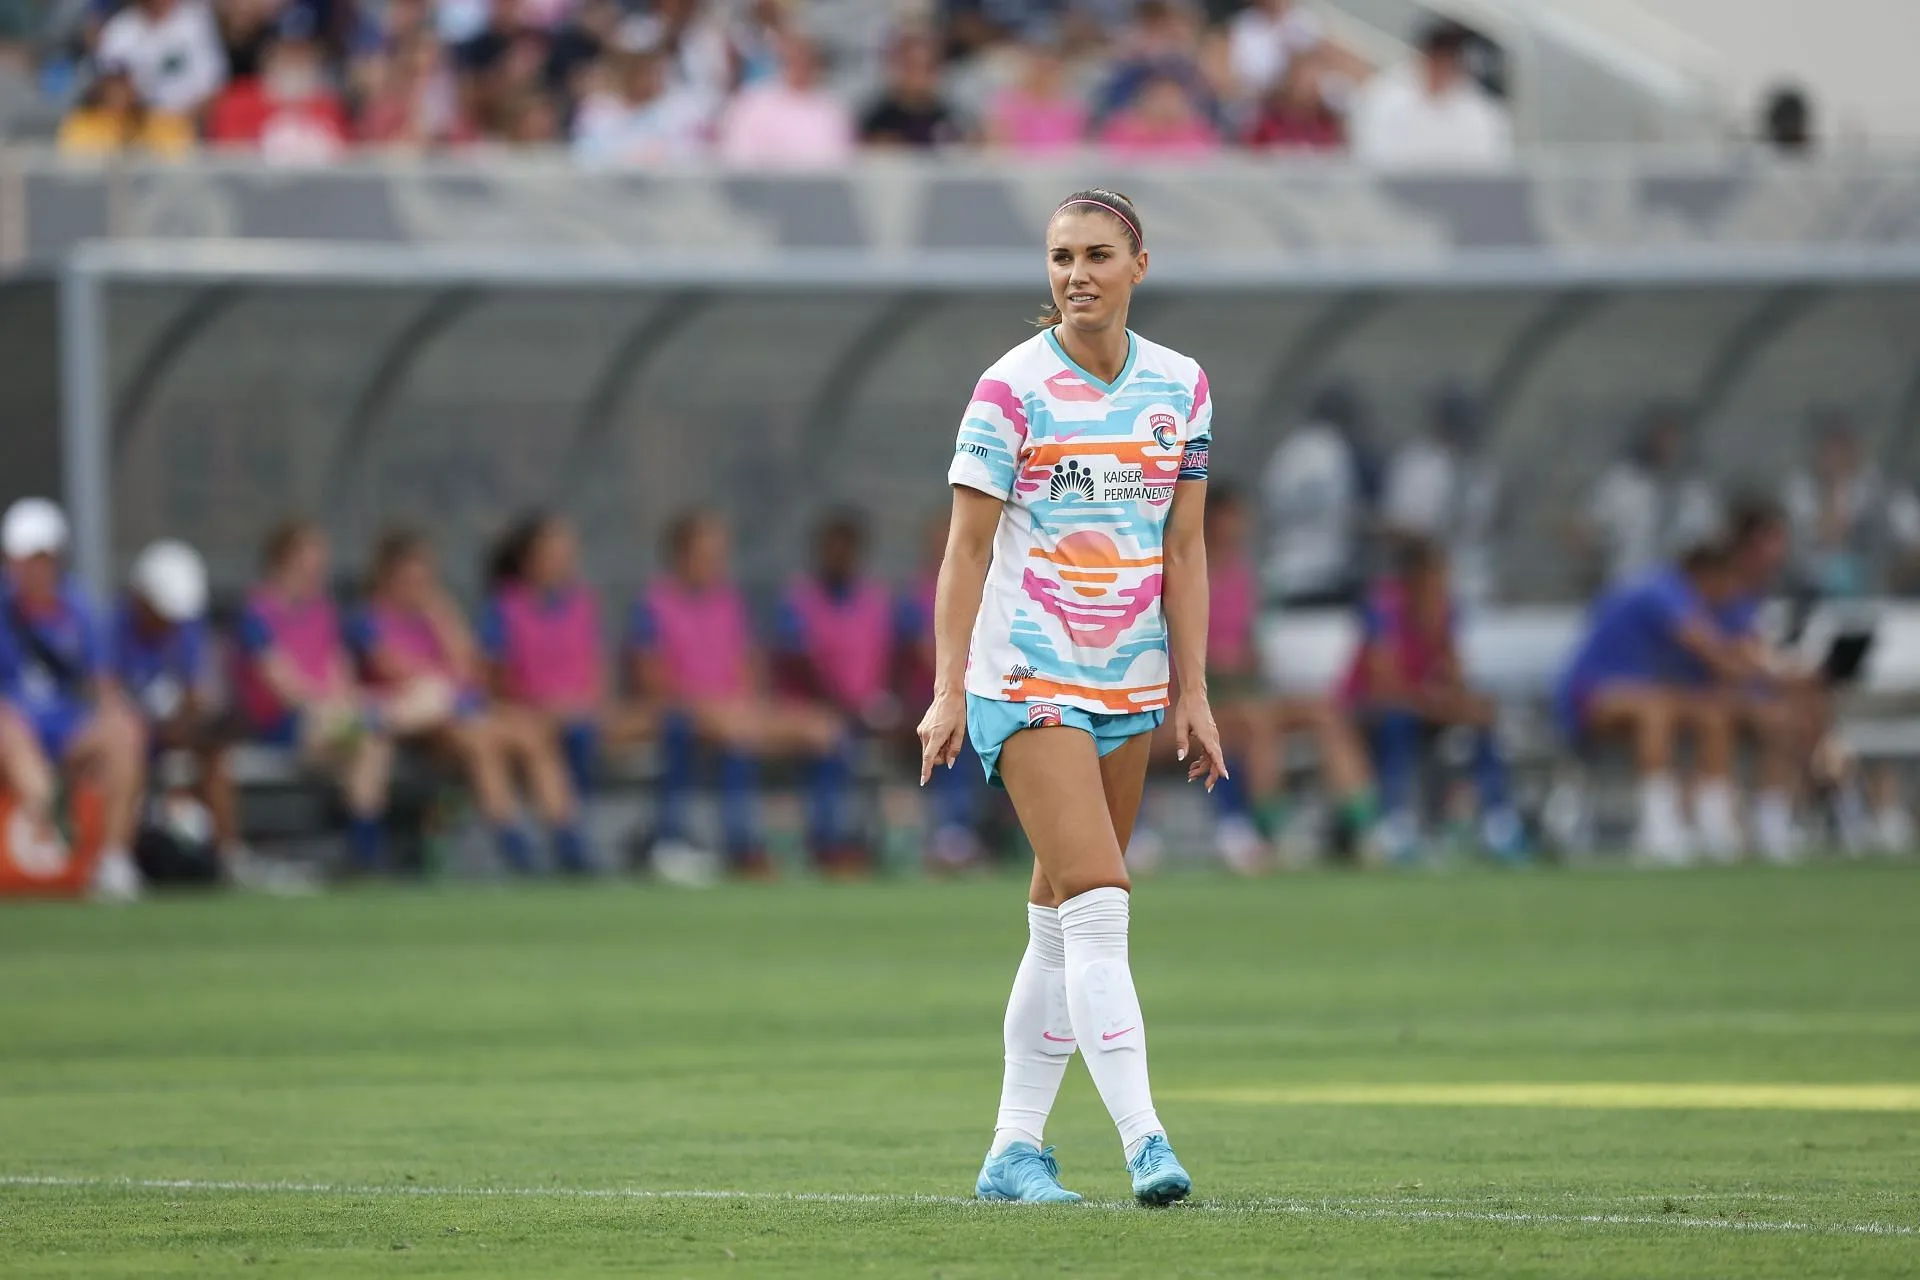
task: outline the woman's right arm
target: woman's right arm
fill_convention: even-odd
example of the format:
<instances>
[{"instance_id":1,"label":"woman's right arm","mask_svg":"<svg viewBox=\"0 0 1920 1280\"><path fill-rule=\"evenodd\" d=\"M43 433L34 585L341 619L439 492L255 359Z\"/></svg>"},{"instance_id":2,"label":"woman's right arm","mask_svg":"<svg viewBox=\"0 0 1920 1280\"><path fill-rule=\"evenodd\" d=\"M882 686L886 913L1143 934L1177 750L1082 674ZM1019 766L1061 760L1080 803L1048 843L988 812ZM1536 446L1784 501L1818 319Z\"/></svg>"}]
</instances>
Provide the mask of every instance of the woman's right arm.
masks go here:
<instances>
[{"instance_id":1,"label":"woman's right arm","mask_svg":"<svg viewBox=\"0 0 1920 1280\"><path fill-rule=\"evenodd\" d=\"M966 735L965 673L972 633L979 611L1003 503L1002 499L963 485L955 485L948 538L936 587L934 615L935 661L934 698L918 731L923 747L921 782L925 784L936 764L952 765L958 756Z\"/></svg>"}]
</instances>

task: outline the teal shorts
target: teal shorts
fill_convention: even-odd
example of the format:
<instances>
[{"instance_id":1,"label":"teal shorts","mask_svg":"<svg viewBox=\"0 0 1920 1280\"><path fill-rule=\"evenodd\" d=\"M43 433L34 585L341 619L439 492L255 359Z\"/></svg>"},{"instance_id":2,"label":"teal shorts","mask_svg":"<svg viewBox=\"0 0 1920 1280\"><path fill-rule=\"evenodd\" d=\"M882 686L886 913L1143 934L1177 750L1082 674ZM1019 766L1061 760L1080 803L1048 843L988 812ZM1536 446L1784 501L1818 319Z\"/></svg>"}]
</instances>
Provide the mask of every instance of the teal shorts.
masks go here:
<instances>
[{"instance_id":1,"label":"teal shorts","mask_svg":"<svg viewBox=\"0 0 1920 1280\"><path fill-rule=\"evenodd\" d=\"M1012 735L1025 729L1061 726L1079 729L1092 736L1099 755L1104 757L1134 737L1153 732L1164 721L1164 710L1122 714L1095 713L1068 705L1038 701L1012 702L985 698L968 693L967 700L969 738L991 785L1004 787L996 766L1003 746Z\"/></svg>"}]
</instances>

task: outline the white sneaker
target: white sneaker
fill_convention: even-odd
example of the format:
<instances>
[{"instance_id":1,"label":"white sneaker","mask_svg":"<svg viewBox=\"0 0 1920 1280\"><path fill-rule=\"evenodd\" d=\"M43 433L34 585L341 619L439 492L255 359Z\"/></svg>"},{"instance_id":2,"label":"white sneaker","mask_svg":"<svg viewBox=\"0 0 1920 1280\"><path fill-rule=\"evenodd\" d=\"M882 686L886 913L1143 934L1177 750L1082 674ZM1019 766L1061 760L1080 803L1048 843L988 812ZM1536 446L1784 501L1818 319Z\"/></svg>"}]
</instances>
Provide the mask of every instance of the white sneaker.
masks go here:
<instances>
[{"instance_id":1,"label":"white sneaker","mask_svg":"<svg viewBox=\"0 0 1920 1280\"><path fill-rule=\"evenodd\" d=\"M1644 865L1665 868L1681 868L1693 865L1696 860L1694 844L1685 826L1668 823L1651 823L1642 825L1636 835L1634 844L1637 858Z\"/></svg>"},{"instance_id":2,"label":"white sneaker","mask_svg":"<svg viewBox=\"0 0 1920 1280\"><path fill-rule=\"evenodd\" d=\"M95 867L90 897L95 901L106 903L131 903L139 900L143 893L142 877L130 854L125 850L111 850L102 854Z\"/></svg>"},{"instance_id":3,"label":"white sneaker","mask_svg":"<svg viewBox=\"0 0 1920 1280\"><path fill-rule=\"evenodd\" d=\"M657 843L650 854L653 872L663 881L684 888L706 888L717 884L721 876L721 860L714 854L683 842L670 840Z\"/></svg>"},{"instance_id":4,"label":"white sneaker","mask_svg":"<svg viewBox=\"0 0 1920 1280\"><path fill-rule=\"evenodd\" d=\"M1915 840L1914 821L1904 808L1896 806L1888 806L1875 815L1873 845L1881 853L1890 856L1903 856L1913 851Z\"/></svg>"},{"instance_id":5,"label":"white sneaker","mask_svg":"<svg viewBox=\"0 0 1920 1280\"><path fill-rule=\"evenodd\" d=\"M220 855L222 865L233 886L245 890L276 896L305 896L318 893L321 882L312 868L288 860L263 858L245 844L237 844L223 849Z\"/></svg>"},{"instance_id":6,"label":"white sneaker","mask_svg":"<svg viewBox=\"0 0 1920 1280\"><path fill-rule=\"evenodd\" d=\"M1222 859L1231 870L1243 875L1255 875L1265 869L1268 853L1268 846L1253 823L1245 817L1230 817L1218 821L1215 830L1215 845Z\"/></svg>"},{"instance_id":7,"label":"white sneaker","mask_svg":"<svg viewBox=\"0 0 1920 1280\"><path fill-rule=\"evenodd\" d=\"M1125 859L1129 872L1151 874L1161 866L1165 857L1165 842L1156 832L1148 828L1137 827L1125 852Z\"/></svg>"},{"instance_id":8,"label":"white sneaker","mask_svg":"<svg viewBox=\"0 0 1920 1280\"><path fill-rule=\"evenodd\" d=\"M1755 845L1763 861L1776 865L1793 865L1803 860L1806 845L1799 831L1790 823L1756 823Z\"/></svg>"}]
</instances>

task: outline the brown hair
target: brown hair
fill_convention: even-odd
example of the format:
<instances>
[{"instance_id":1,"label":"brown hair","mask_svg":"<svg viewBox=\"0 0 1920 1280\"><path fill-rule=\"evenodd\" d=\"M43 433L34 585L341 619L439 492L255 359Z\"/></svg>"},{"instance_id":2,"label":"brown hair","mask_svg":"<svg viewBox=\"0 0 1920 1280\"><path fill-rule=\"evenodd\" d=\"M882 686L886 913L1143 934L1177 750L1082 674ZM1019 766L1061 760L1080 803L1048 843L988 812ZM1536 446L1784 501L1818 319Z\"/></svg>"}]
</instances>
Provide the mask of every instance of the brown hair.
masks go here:
<instances>
[{"instance_id":1,"label":"brown hair","mask_svg":"<svg viewBox=\"0 0 1920 1280\"><path fill-rule=\"evenodd\" d=\"M271 527L262 544L261 555L261 566L268 574L279 570L303 541L319 535L320 530L316 523L304 517L294 517L283 520Z\"/></svg>"},{"instance_id":2,"label":"brown hair","mask_svg":"<svg viewBox=\"0 0 1920 1280\"><path fill-rule=\"evenodd\" d=\"M1124 194L1108 189L1090 188L1072 193L1058 205L1049 222L1071 207L1103 210L1123 227L1132 253L1137 256L1145 246L1142 221L1130 198ZM1050 300L1043 312L1033 322L1037 327L1050 328L1062 322L1062 315L1057 305Z\"/></svg>"},{"instance_id":3,"label":"brown hair","mask_svg":"<svg viewBox=\"0 0 1920 1280\"><path fill-rule=\"evenodd\" d=\"M377 591L403 562L415 556L427 553L431 546L423 532L411 526L393 525L382 532L375 545L371 560L368 584L370 590Z\"/></svg>"}]
</instances>

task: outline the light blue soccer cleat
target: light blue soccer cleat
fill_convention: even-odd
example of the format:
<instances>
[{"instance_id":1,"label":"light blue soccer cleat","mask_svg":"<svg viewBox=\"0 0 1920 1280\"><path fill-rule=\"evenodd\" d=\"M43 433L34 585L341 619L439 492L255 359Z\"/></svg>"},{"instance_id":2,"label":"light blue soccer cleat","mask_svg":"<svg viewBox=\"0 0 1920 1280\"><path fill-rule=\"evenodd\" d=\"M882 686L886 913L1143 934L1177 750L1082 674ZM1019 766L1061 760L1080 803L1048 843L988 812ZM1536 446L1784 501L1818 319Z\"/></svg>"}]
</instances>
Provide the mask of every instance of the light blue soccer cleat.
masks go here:
<instances>
[{"instance_id":1,"label":"light blue soccer cleat","mask_svg":"<svg viewBox=\"0 0 1920 1280\"><path fill-rule=\"evenodd\" d=\"M1148 1137L1138 1152L1128 1163L1134 1195L1141 1204L1155 1207L1168 1205L1188 1197L1192 1188L1191 1178L1179 1162L1164 1134L1155 1134Z\"/></svg>"},{"instance_id":2,"label":"light blue soccer cleat","mask_svg":"<svg viewBox=\"0 0 1920 1280\"><path fill-rule=\"evenodd\" d=\"M1032 1203L1079 1203L1083 1197L1060 1186L1058 1166L1051 1146L1042 1151L1029 1143L1013 1143L1000 1153L987 1157L976 1184L976 1196L985 1201Z\"/></svg>"}]
</instances>

